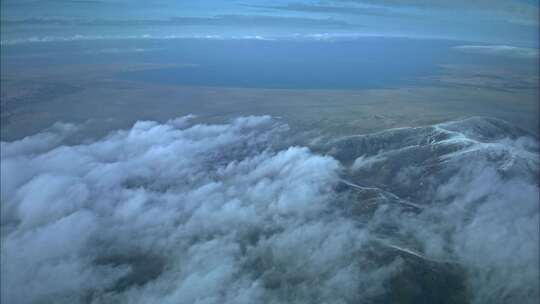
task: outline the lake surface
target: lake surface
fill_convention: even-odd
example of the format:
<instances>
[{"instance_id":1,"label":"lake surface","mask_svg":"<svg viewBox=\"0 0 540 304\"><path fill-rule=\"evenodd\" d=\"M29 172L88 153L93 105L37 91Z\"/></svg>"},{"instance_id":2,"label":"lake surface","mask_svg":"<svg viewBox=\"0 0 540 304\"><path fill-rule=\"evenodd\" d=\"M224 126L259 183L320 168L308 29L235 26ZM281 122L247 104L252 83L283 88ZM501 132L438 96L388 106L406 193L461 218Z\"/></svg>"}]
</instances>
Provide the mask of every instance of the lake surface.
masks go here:
<instances>
[{"instance_id":1,"label":"lake surface","mask_svg":"<svg viewBox=\"0 0 540 304\"><path fill-rule=\"evenodd\" d=\"M189 45L180 43L174 48L174 52L166 50L159 51L160 57L168 62L185 63L179 67L172 67L122 73L118 77L129 80L166 84L197 86L212 86L260 88L305 89L352 89L385 88L406 85L413 85L437 72L439 64L449 62L455 57L450 48L451 43L444 41L435 43L418 40L400 39L365 38L360 40L341 42L256 41L252 40L228 41L198 41Z\"/></svg>"}]
</instances>

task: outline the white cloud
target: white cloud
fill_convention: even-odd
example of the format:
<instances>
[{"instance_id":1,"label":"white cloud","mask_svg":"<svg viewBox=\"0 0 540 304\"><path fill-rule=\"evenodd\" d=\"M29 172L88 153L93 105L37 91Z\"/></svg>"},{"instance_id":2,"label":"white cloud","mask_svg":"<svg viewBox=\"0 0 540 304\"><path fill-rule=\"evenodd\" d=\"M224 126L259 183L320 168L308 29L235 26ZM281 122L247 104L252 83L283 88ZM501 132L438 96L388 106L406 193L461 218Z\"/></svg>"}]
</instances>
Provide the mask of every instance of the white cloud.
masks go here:
<instances>
[{"instance_id":1,"label":"white cloud","mask_svg":"<svg viewBox=\"0 0 540 304\"><path fill-rule=\"evenodd\" d=\"M307 148L293 147L280 151L271 150L271 142L283 127L268 117L243 117L225 125L191 125L188 117L161 124L153 122L138 122L128 131L119 131L93 143L71 146L58 145L58 133L39 134L13 143L2 143L2 206L4 239L2 245L2 301L14 303L49 301L74 303L90 295L98 302L109 302L115 299L132 303L250 302L257 297L271 301L283 301L287 284L300 284L306 298L318 284L335 284L338 279L354 282L353 250L347 251L338 248L361 248L365 241L361 233L355 235L353 222L328 218L319 222L328 206L340 166L334 159L313 154ZM119 278L145 276L137 271L132 256L154 256L167 266L159 276L144 286L132 284L120 289ZM341 295L326 289L320 296L331 299ZM96 262L115 258L115 263ZM270 285L282 292L271 292ZM306 247L296 247L298 240Z\"/></svg>"},{"instance_id":2,"label":"white cloud","mask_svg":"<svg viewBox=\"0 0 540 304\"><path fill-rule=\"evenodd\" d=\"M464 52L476 54L480 54L502 56L518 58L527 58L538 59L538 49L530 48L519 47L504 45L463 45L461 46L456 46L455 49Z\"/></svg>"},{"instance_id":3,"label":"white cloud","mask_svg":"<svg viewBox=\"0 0 540 304\"><path fill-rule=\"evenodd\" d=\"M67 128L58 128L11 143L2 143L2 246L2 303L80 302L105 303L312 303L349 303L392 298L391 292L406 292L399 277L410 275L410 267L425 267L427 273L442 270L432 265L411 264L410 259L426 259L426 263L454 260L462 267L474 300L503 299L537 300L536 245L532 240L538 223L537 186L519 173L507 179L498 169L499 160L491 163L489 158L476 158L476 162L463 162L471 153L456 154L447 164L449 177L441 183L431 198L434 202L420 212L410 212L401 204L392 204L396 196L373 187L368 189L377 194L375 213L353 211L374 200L354 196L358 189L339 190L343 173L394 167L410 149L410 140L383 133L371 135L367 142L377 147L376 153L384 153L383 166L363 166L349 172L333 157L316 154L304 147L294 146L279 149L286 128L271 117L243 117L222 125L193 124L189 116L161 124L148 121L138 122L129 130L117 131L98 141L76 145L65 145L62 140ZM507 139L504 144L518 151L538 149L535 141ZM420 137L430 133L420 129L405 129L398 132ZM399 180L415 179L420 167L400 175ZM428 148L435 149L452 141L432 140ZM515 153L517 169L522 159L537 154ZM376 142L393 138L393 146ZM454 172L463 163L477 164ZM358 155L371 154L369 148ZM438 130L453 128L441 125Z\"/></svg>"},{"instance_id":4,"label":"white cloud","mask_svg":"<svg viewBox=\"0 0 540 304\"><path fill-rule=\"evenodd\" d=\"M369 181L371 175L376 182L399 192L405 184L405 193L422 206L421 212L405 213L398 209L378 209L371 225L394 225L406 244L429 259L457 263L465 269L473 303L534 303L539 297L538 285L539 281L538 241L539 209L538 168L539 164L538 141L506 123L495 119L473 118L467 120L419 128L396 129L376 134L348 138L344 142L352 149L362 148L367 153L374 150L376 155L367 157L385 160L376 166L358 166L358 159L352 164L354 177ZM347 157L346 153L337 151L337 157ZM363 156L359 163L366 162ZM393 138L390 143L384 139Z\"/></svg>"}]
</instances>

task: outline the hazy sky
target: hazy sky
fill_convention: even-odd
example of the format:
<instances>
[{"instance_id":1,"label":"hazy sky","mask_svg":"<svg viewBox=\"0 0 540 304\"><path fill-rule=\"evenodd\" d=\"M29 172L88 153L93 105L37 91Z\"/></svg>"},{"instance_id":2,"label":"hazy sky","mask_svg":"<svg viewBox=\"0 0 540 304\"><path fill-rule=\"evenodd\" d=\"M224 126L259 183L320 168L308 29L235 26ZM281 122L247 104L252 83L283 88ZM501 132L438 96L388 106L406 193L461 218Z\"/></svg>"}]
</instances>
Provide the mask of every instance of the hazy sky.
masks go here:
<instances>
[{"instance_id":1,"label":"hazy sky","mask_svg":"<svg viewBox=\"0 0 540 304\"><path fill-rule=\"evenodd\" d=\"M153 1L131 0L2 0L2 39L4 43L10 39L34 37L67 37L71 35L108 36L114 37L133 36L209 36L232 37L245 36L278 37L316 37L320 38L353 35L371 35L446 38L479 42L531 47L538 47L539 1L523 0L345 0L324 1L298 0L289 1L285 0L195 1L175 1L159 0Z\"/></svg>"}]
</instances>

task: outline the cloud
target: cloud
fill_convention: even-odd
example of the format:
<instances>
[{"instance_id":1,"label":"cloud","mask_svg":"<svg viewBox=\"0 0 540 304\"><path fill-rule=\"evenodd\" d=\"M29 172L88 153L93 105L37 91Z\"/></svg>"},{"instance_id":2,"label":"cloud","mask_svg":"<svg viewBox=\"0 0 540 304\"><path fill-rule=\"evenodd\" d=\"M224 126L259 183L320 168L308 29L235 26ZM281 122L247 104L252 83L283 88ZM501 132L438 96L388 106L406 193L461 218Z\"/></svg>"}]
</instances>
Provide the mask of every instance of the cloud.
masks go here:
<instances>
[{"instance_id":1,"label":"cloud","mask_svg":"<svg viewBox=\"0 0 540 304\"><path fill-rule=\"evenodd\" d=\"M297 32L305 29L341 31L361 28L361 26L346 21L328 18L290 17L266 15L232 14L223 14L209 17L200 17L184 16L158 19L142 18L123 19L69 18L48 18L40 17L16 19L2 19L2 25L6 30L15 32L24 27L41 28L43 34L34 36L24 35L11 35L7 38L3 37L1 41L1 45L7 45L37 42L71 41L90 40L156 39L269 39L267 34L273 32L274 36ZM155 32L156 27L163 27L161 31ZM120 35L118 29L122 30Z\"/></svg>"},{"instance_id":2,"label":"cloud","mask_svg":"<svg viewBox=\"0 0 540 304\"><path fill-rule=\"evenodd\" d=\"M517 58L538 59L538 49L532 48L527 48L519 47L504 45L463 45L454 47L456 50L468 53L488 55L502 56L509 57Z\"/></svg>"},{"instance_id":3,"label":"cloud","mask_svg":"<svg viewBox=\"0 0 540 304\"><path fill-rule=\"evenodd\" d=\"M381 7L362 7L346 5L319 5L300 3L292 3L282 6L247 5L244 6L253 8L257 8L277 10L301 12L309 13L332 14L355 15L360 15L390 17L410 16L405 14L393 11L387 8Z\"/></svg>"},{"instance_id":4,"label":"cloud","mask_svg":"<svg viewBox=\"0 0 540 304\"><path fill-rule=\"evenodd\" d=\"M179 40L183 39L204 40L273 40L277 38L273 37L269 37L260 35L193 35L189 34L185 35L152 35L148 34L134 35L78 35L66 36L36 36L24 38L8 39L0 41L0 45L14 45L32 43L64 42L79 41L106 40ZM106 53L125 52L141 52L158 50L160 49L131 49L112 48L100 50L102 52ZM293 36L289 39L295 39L300 38L311 39L311 36L301 36L299 37Z\"/></svg>"},{"instance_id":5,"label":"cloud","mask_svg":"<svg viewBox=\"0 0 540 304\"><path fill-rule=\"evenodd\" d=\"M44 36L58 36L61 29L76 29L72 34L99 36L121 30L125 35L134 36L144 27L149 32L154 32L156 27L163 27L159 32L167 31L171 34L178 34L195 35L204 30L205 34L224 35L233 29L239 35L253 35L252 28L263 30L256 35L303 32L359 31L363 34L395 35L413 37L432 37L465 41L475 41L489 43L534 45L538 24L538 4L522 1L463 1L430 1L416 0L396 1L392 0L378 1L371 0L309 1L284 1L269 3L263 1L200 3L165 1L154 1L150 4L143 1L72 1L68 0L46 1L2 1L7 13L3 14L2 25L7 37L22 38L22 27L39 26Z\"/></svg>"},{"instance_id":6,"label":"cloud","mask_svg":"<svg viewBox=\"0 0 540 304\"><path fill-rule=\"evenodd\" d=\"M381 185L399 196L391 197L383 193L384 199L391 201L401 197L404 206L409 200L420 206L407 213L398 208L378 208L369 225L388 225L388 229L395 229L401 237L394 235L390 242L422 255L427 259L461 265L467 274L465 278L471 293L469 302L475 303L536 302L539 296L538 231L539 218L538 187L539 146L538 141L512 126L501 121L481 118L474 118L466 120L425 127L395 129L373 134L343 138L331 143L334 148L333 155L343 163L352 163L349 179L364 183L357 191L366 202L373 199L372 188ZM361 151L362 157L355 159L359 153L350 151ZM369 159L378 160L362 166Z\"/></svg>"},{"instance_id":7,"label":"cloud","mask_svg":"<svg viewBox=\"0 0 540 304\"><path fill-rule=\"evenodd\" d=\"M64 139L77 130L72 125L60 125L16 142L2 142L1 191L2 198L1 297L5 303L196 303L310 303L314 301L331 303L387 302L399 296L404 304L426 298L441 303L457 300L520 300L533 303L538 299L535 242L531 242L538 224L537 185L530 179L537 171L538 142L499 122L481 119L422 128L408 128L333 141L334 156L318 154L305 147L282 145L290 135L287 126L267 116L239 118L224 124L194 124L191 116L160 123L140 120L131 129L115 131L97 141L68 145ZM375 185L351 187L394 175L388 169L399 169L416 165L419 170L408 170L399 180L425 181L437 190L411 192L412 198L424 208L411 208L400 197ZM383 154L374 165L349 168L360 155L371 156ZM422 164L432 164L437 160L445 163L423 179L416 175L427 174ZM383 187L398 194L400 190L390 180ZM457 138L469 139L456 145ZM361 174L373 174L371 180Z\"/></svg>"},{"instance_id":8,"label":"cloud","mask_svg":"<svg viewBox=\"0 0 540 304\"><path fill-rule=\"evenodd\" d=\"M538 203L538 186L519 178L509 178L501 176L499 169L486 161L465 166L445 184L436 191L435 200L452 202L446 206L438 204L439 210L430 209L421 217L427 221L430 216L433 220L445 222L445 225L428 225L423 227L429 229L438 228L429 232L419 232L430 239L424 244L445 244L450 241L453 247L453 258L468 266L468 282L474 291L473 303L526 302L538 299L538 287L525 282L539 282L538 266L538 226L539 222ZM424 248L433 256L448 257L441 250L445 245ZM402 224L412 230L418 230L416 220L410 223L405 220ZM446 240L443 235L452 231L450 240Z\"/></svg>"},{"instance_id":9,"label":"cloud","mask_svg":"<svg viewBox=\"0 0 540 304\"><path fill-rule=\"evenodd\" d=\"M435 1L419 0L385 0L381 1L369 0L341 0L336 2L349 3L355 3L370 4L378 6L400 8L398 7L413 8L424 10L434 10L471 11L481 12L485 13L498 14L509 17L514 21L520 22L524 24L538 26L538 4L528 3L524 1L488 0L466 1L466 0L449 1L439 0Z\"/></svg>"},{"instance_id":10,"label":"cloud","mask_svg":"<svg viewBox=\"0 0 540 304\"><path fill-rule=\"evenodd\" d=\"M21 25L26 26L30 25L45 26L83 26L87 27L114 26L250 26L259 27L263 26L292 27L299 26L341 28L347 28L352 25L344 21L327 18L321 18L289 17L265 15L252 15L228 14L226 15L218 15L210 17L189 17L185 16L162 19L106 19L44 18L10 19L1 20L4 26L16 26Z\"/></svg>"},{"instance_id":11,"label":"cloud","mask_svg":"<svg viewBox=\"0 0 540 304\"><path fill-rule=\"evenodd\" d=\"M298 288L296 297L307 298L315 294L327 300L345 297L350 284L366 284L371 288L366 297L381 291L380 283L395 267L379 272L351 257L367 242L363 233L353 233L355 223L326 215L341 165L334 159L313 154L307 148L293 147L277 151L271 150L271 143L284 127L268 117L247 117L222 125L191 125L188 118L162 123L138 122L129 130L116 132L99 141L75 146L58 145L59 134L44 133L2 145L2 300L11 303L30 303L42 301L79 302L88 297L98 302L109 302L115 299L135 303L191 303L195 301L230 303L261 301L279 302L291 300L288 288ZM150 281L137 262L156 259L157 275ZM355 275L362 269L381 279L370 283L370 274L356 283ZM321 284L328 286L319 292L313 291Z\"/></svg>"}]
</instances>

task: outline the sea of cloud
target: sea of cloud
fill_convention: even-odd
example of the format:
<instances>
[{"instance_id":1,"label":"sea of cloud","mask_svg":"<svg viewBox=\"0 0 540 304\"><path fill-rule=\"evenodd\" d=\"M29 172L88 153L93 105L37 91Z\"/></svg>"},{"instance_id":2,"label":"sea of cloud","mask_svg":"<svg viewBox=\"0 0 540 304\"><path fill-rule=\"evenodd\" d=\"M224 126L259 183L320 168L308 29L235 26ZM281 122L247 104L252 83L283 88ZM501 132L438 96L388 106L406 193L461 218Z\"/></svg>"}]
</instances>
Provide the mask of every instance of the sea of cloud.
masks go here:
<instances>
[{"instance_id":1,"label":"sea of cloud","mask_svg":"<svg viewBox=\"0 0 540 304\"><path fill-rule=\"evenodd\" d=\"M410 295L402 303L412 302L417 294L430 293L413 283L439 265L458 271L464 276L465 287L459 290L446 290L445 300L458 293L471 303L535 303L538 299L538 185L530 177L538 174L538 145L536 139L526 137L498 139L484 150L485 142L462 145L461 154L453 152L439 158L447 166L456 168L443 180L426 178L432 190L421 207L412 210L389 189L359 186L358 174L370 158L360 151L354 153L359 159L350 164L333 155L301 146L284 144L290 136L286 125L268 116L244 117L222 124L195 124L189 116L162 123L140 120L131 129L114 131L104 138L76 144L67 144L79 127L69 124L57 124L41 133L17 141L1 143L1 298L3 303L357 303L387 302L398 294ZM369 162L369 170L400 154L388 152L383 144L377 149L385 155ZM493 157L493 144L504 150L505 157ZM445 138L425 145L445 145L450 141ZM398 178L412 184L413 173ZM472 155L481 155L473 161L462 162ZM365 200L367 190L376 194ZM436 273L445 278L446 271ZM446 131L453 137L457 131ZM403 172L418 172L409 168Z\"/></svg>"}]
</instances>

